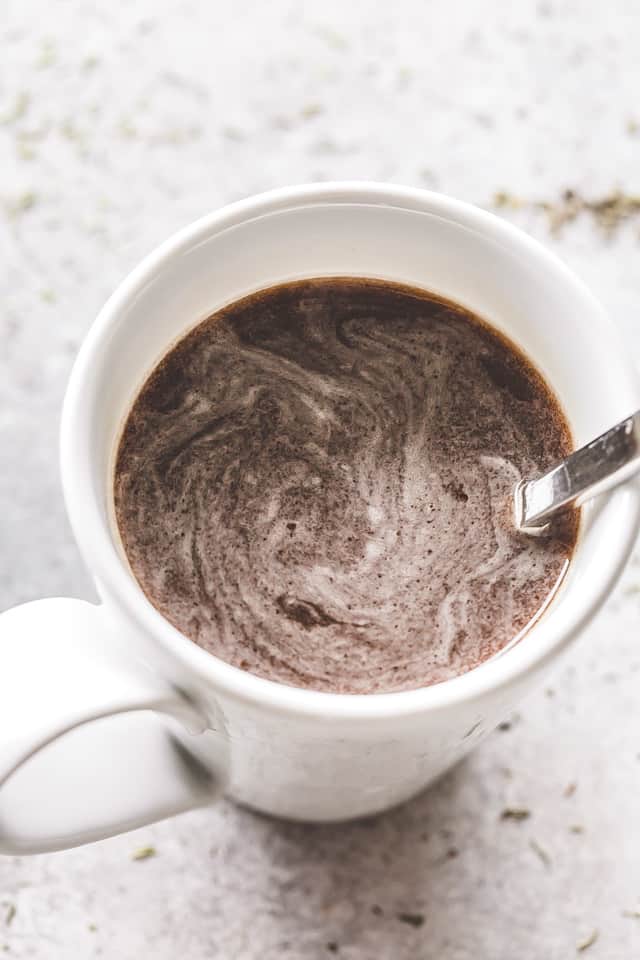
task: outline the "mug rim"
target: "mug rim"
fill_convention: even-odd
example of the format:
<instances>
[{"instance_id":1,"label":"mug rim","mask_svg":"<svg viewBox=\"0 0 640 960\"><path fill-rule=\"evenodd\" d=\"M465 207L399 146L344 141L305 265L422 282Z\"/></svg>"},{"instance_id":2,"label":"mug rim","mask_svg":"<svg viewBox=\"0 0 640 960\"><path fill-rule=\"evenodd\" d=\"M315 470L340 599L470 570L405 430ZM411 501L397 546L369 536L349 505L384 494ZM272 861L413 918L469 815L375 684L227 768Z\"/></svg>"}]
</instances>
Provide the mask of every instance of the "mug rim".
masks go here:
<instances>
[{"instance_id":1,"label":"mug rim","mask_svg":"<svg viewBox=\"0 0 640 960\"><path fill-rule=\"evenodd\" d=\"M78 438L87 434L87 411L83 399L113 322L145 285L171 260L212 235L251 219L297 207L333 204L364 204L394 207L438 215L478 231L481 235L519 248L574 291L609 330L609 344L628 373L629 382L636 382L636 374L618 342L618 330L586 286L548 249L518 228L491 213L446 195L423 189L369 181L340 181L296 185L263 192L215 210L178 231L147 255L119 285L102 308L84 340L73 367L64 399L60 436L61 473L66 508L79 549L106 602L114 602L127 617L186 666L211 683L217 692L276 711L333 719L383 720L401 715L430 712L460 703L469 703L524 678L556 656L597 612L618 578L630 554L640 525L640 488L632 483L604 495L601 502L609 505L610 550L598 560L602 568L597 589L587 597L572 597L572 614L561 623L545 618L531 627L523 641L465 673L431 686L387 693L343 694L296 687L260 677L231 665L196 645L160 614L143 593L118 552L103 518L90 481L90 464L77 454Z\"/></svg>"}]
</instances>

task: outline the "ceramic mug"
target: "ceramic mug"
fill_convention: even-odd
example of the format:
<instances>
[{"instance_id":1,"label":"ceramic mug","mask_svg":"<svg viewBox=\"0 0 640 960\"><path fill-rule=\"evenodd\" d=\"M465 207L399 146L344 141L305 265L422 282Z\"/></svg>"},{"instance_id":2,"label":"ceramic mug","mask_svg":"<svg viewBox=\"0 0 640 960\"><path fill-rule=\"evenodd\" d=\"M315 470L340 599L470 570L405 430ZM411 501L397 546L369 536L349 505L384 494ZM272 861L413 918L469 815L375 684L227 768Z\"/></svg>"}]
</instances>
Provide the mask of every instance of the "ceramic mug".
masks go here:
<instances>
[{"instance_id":1,"label":"ceramic mug","mask_svg":"<svg viewBox=\"0 0 640 960\"><path fill-rule=\"evenodd\" d=\"M123 422L139 387L164 352L190 327L224 305L260 288L303 277L345 275L383 278L425 288L463 304L511 337L537 364L557 393L579 445L640 406L638 382L618 335L591 294L554 256L513 226L479 209L435 193L390 185L360 182L295 186L251 198L204 217L160 246L122 283L100 313L79 353L66 394L61 433L61 463L65 498L74 533L101 600L99 606L72 599L39 599L0 616L0 850L14 854L58 849L105 837L209 802L221 791L260 811L286 818L326 821L357 817L390 808L420 791L478 743L545 674L606 599L632 548L640 517L640 489L631 483L584 507L578 543L564 585L546 613L520 642L464 675L424 689L376 695L341 695L300 689L262 679L222 662L184 637L150 605L129 570L114 526L112 496L114 454Z\"/></svg>"}]
</instances>

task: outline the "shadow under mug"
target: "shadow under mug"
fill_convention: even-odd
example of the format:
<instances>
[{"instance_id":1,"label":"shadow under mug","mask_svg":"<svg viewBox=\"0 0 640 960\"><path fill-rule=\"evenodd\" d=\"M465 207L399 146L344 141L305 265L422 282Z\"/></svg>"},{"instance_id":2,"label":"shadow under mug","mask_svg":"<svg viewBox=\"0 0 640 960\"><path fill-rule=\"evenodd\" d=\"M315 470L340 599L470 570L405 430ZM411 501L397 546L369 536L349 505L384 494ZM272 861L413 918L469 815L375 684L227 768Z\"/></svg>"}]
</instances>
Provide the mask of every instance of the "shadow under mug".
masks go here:
<instances>
[{"instance_id":1,"label":"shadow under mug","mask_svg":"<svg viewBox=\"0 0 640 960\"><path fill-rule=\"evenodd\" d=\"M114 527L111 483L115 450L122 424L138 388L168 347L189 328L232 300L269 285L311 276L368 276L420 286L463 304L509 336L531 357L557 392L579 445L640 405L637 378L617 332L586 288L545 248L497 217L442 195L385 184L358 182L294 186L254 197L212 213L177 234L145 259L117 289L94 323L76 361L65 400L61 436L61 467L67 508L78 544L102 600L98 606L71 599L39 600L8 611L0 617L0 851L23 853L63 848L101 838L210 802L221 790L269 815L326 822L370 814L407 800L454 764L489 732L542 677L603 603L632 549L640 518L640 489L633 483L584 508L578 544L563 587L547 612L519 643L468 673L433 687L391 694L341 695L298 689L259 678L220 661L185 638L151 606L130 573Z\"/></svg>"}]
</instances>

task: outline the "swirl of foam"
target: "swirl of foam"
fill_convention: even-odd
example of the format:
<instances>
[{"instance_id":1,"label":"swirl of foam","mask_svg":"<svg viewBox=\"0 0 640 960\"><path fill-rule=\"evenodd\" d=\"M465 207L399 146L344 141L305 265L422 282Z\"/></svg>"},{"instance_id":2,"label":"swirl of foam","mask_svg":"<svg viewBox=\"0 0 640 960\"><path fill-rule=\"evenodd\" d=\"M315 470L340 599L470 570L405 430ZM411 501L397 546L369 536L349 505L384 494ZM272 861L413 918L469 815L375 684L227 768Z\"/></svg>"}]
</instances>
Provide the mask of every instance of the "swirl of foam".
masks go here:
<instances>
[{"instance_id":1,"label":"swirl of foam","mask_svg":"<svg viewBox=\"0 0 640 960\"><path fill-rule=\"evenodd\" d=\"M117 458L114 495L119 531L133 572L152 603L189 638L228 662L270 679L316 689L358 693L416 688L466 671L499 650L525 627L553 590L566 565L576 533L573 520L544 540L521 538L514 531L509 501L515 480L547 467L569 451L568 432L553 397L531 365L502 339L465 310L427 293L387 283L333 278L298 282L272 288L233 304L198 326L172 349L144 385L127 419Z\"/></svg>"}]
</instances>

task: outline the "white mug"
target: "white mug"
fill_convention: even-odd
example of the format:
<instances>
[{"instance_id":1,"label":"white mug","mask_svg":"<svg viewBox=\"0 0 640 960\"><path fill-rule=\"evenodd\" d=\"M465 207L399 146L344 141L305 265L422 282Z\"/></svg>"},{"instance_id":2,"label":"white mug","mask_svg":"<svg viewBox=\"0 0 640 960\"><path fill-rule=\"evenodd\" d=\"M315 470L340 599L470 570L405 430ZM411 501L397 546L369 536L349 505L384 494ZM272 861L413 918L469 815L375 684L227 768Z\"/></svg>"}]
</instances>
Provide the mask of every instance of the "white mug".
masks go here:
<instances>
[{"instance_id":1,"label":"white mug","mask_svg":"<svg viewBox=\"0 0 640 960\"><path fill-rule=\"evenodd\" d=\"M361 182L296 186L251 198L204 217L160 246L120 286L99 314L80 352L67 390L61 430L61 462L65 499L75 535L101 599L99 606L73 599L39 599L0 616L0 851L17 854L58 849L102 838L211 801L221 790L258 811L289 818L324 822L368 815L402 802L424 788L480 741L544 675L603 603L631 551L640 519L640 489L632 483L583 508L579 539L564 585L546 613L520 642L466 674L431 687L389 694L342 695L295 688L263 679L222 662L184 637L150 605L130 572L114 526L112 498L113 457L123 422L137 390L158 360L184 331L227 303L266 286L302 277L341 275L384 278L426 288L465 305L511 337L535 361L557 393L579 444L640 406L639 382L615 330L586 288L550 253L511 225L483 211L441 195L390 185Z\"/></svg>"}]
</instances>

